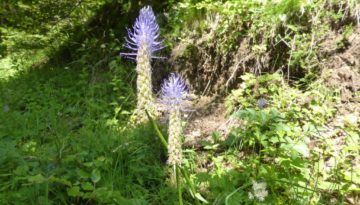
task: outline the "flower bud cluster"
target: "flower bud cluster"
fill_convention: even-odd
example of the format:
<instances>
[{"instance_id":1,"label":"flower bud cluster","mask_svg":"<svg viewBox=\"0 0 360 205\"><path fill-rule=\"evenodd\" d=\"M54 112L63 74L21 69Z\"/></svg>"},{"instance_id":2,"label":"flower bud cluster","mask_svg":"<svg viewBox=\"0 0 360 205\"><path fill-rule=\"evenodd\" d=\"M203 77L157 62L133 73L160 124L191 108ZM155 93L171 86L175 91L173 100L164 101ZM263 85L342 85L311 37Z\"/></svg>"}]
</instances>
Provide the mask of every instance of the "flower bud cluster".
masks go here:
<instances>
[{"instance_id":1,"label":"flower bud cluster","mask_svg":"<svg viewBox=\"0 0 360 205\"><path fill-rule=\"evenodd\" d=\"M264 201L265 199L268 195L268 191L266 190L266 186L267 186L265 182L261 182L259 183L255 181L253 181L253 185L252 187L253 191L248 194L249 195L249 199L254 200L252 199L256 199L260 201Z\"/></svg>"},{"instance_id":2,"label":"flower bud cluster","mask_svg":"<svg viewBox=\"0 0 360 205\"><path fill-rule=\"evenodd\" d=\"M152 117L156 117L157 113L156 110L155 101L152 90L152 79L151 58L159 58L154 56L154 52L155 52L163 48L162 41L158 41L159 35L159 27L156 21L156 18L152 9L150 6L148 6L141 9L138 17L136 20L132 30L128 29L128 38L126 38L126 42L125 47L131 50L133 52L125 53L120 53L121 56L132 59L136 60L137 64L136 68L137 76L137 107L134 115L131 120L137 123L143 122L147 120L147 117L145 113L146 109Z\"/></svg>"},{"instance_id":3,"label":"flower bud cluster","mask_svg":"<svg viewBox=\"0 0 360 205\"><path fill-rule=\"evenodd\" d=\"M178 75L173 72L168 79L163 82L161 89L161 102L165 105L167 109L170 114L169 123L169 133L168 152L169 156L168 160L168 164L173 165L180 165L182 160L181 137L182 133L181 122L181 111L184 106L184 103L186 99L187 93L188 95L187 87L184 80Z\"/></svg>"},{"instance_id":4,"label":"flower bud cluster","mask_svg":"<svg viewBox=\"0 0 360 205\"><path fill-rule=\"evenodd\" d=\"M159 36L159 27L152 9L148 6L141 9L132 30L128 30L128 39L127 37L125 47L133 51L129 53L120 53L121 56L136 60L137 84L137 108L135 112L133 121L140 122L146 121L147 117L144 110L147 110L151 116L156 116L156 111L155 100L152 91L152 84L151 59L160 57L153 56L155 52L163 48L163 42L158 40ZM161 95L160 102L165 105L166 109L169 113L170 117L169 117L168 164L173 166L180 165L182 160L181 138L182 134L181 119L181 111L184 110L186 97L188 94L187 87L184 80L178 75L173 73L163 82L161 89Z\"/></svg>"}]
</instances>

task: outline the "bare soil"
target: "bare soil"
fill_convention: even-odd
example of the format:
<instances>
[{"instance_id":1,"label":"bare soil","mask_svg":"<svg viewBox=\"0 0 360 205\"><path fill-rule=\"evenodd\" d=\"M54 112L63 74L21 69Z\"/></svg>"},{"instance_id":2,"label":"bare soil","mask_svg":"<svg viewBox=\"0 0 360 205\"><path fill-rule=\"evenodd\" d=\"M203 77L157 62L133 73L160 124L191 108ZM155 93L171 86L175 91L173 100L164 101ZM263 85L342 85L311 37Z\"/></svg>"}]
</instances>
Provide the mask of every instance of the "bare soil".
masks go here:
<instances>
[{"instance_id":1,"label":"bare soil","mask_svg":"<svg viewBox=\"0 0 360 205\"><path fill-rule=\"evenodd\" d=\"M254 55L248 45L247 39L241 39L239 48L235 51L230 52L226 55L221 55L215 51L216 47L215 42L209 42L205 39L201 38L196 41L190 38L182 41L173 49L170 61L173 68L189 81L190 88L200 97L194 106L193 112L188 113L185 131L185 146L198 146L200 140L212 140L212 136L213 132L218 132L221 138L225 138L229 133L232 127L240 123L233 120L226 114L226 110L222 101L224 94L228 90L238 85L240 75L245 72L261 73L261 70L270 65L270 56L265 55L261 60ZM360 108L360 99L356 93L360 91L360 26L358 26L345 42L345 46L339 48L338 42L342 37L341 31L334 31L326 36L324 40L320 45L320 50L319 57L321 59L321 78L325 81L326 85L335 89L340 88L342 104L338 105L338 111L334 120L329 126L331 127L340 121L344 123L344 119L354 117L359 118Z\"/></svg>"},{"instance_id":2,"label":"bare soil","mask_svg":"<svg viewBox=\"0 0 360 205\"><path fill-rule=\"evenodd\" d=\"M322 77L325 81L327 85L335 89L340 88L341 92L341 98L342 102L359 102L360 104L360 100L356 96L356 92L360 90L360 26L358 26L348 39L346 48L341 48L340 50L337 46L337 43L341 37L341 34L335 33L330 34L328 38L322 44L322 49L321 53L324 58L322 65Z\"/></svg>"}]
</instances>

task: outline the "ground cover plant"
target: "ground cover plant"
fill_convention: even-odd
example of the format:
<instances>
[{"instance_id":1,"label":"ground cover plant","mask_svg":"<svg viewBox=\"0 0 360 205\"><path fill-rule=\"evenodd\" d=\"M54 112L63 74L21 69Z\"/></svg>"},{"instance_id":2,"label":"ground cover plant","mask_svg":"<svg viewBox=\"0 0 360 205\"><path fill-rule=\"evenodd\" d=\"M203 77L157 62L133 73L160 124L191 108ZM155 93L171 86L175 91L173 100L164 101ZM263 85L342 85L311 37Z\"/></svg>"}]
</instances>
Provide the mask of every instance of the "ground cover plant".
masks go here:
<instances>
[{"instance_id":1,"label":"ground cover plant","mask_svg":"<svg viewBox=\"0 0 360 205\"><path fill-rule=\"evenodd\" d=\"M3 0L0 4L0 204L118 204L123 205L154 204L226 204L360 204L360 3L355 0L183 0L179 1L91 0L39 0L33 1Z\"/></svg>"}]
</instances>

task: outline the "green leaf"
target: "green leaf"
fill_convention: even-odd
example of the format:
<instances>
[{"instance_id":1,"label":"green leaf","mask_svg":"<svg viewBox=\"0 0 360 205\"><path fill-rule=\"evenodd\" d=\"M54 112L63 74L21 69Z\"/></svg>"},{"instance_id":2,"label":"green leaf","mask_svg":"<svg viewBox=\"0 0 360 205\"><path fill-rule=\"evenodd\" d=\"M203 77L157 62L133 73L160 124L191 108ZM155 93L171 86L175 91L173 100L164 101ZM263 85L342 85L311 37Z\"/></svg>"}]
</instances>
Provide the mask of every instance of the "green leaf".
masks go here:
<instances>
[{"instance_id":1,"label":"green leaf","mask_svg":"<svg viewBox=\"0 0 360 205\"><path fill-rule=\"evenodd\" d=\"M94 169L91 174L91 180L94 182L92 183L96 183L99 182L101 178L101 174L99 170L98 169Z\"/></svg>"},{"instance_id":2,"label":"green leaf","mask_svg":"<svg viewBox=\"0 0 360 205\"><path fill-rule=\"evenodd\" d=\"M196 193L195 196L196 198L203 202L207 204L208 203L210 203L204 198L203 197L200 193Z\"/></svg>"},{"instance_id":3,"label":"green leaf","mask_svg":"<svg viewBox=\"0 0 360 205\"><path fill-rule=\"evenodd\" d=\"M293 148L296 151L302 155L302 156L307 157L309 156L309 152L310 152L307 145L304 143L297 143L299 144L295 144Z\"/></svg>"},{"instance_id":4,"label":"green leaf","mask_svg":"<svg viewBox=\"0 0 360 205\"><path fill-rule=\"evenodd\" d=\"M101 167L104 163L106 159L105 157L101 156L97 158L94 162L95 166L97 167Z\"/></svg>"},{"instance_id":5,"label":"green leaf","mask_svg":"<svg viewBox=\"0 0 360 205\"><path fill-rule=\"evenodd\" d=\"M58 178L53 176L52 175L49 179L50 182L59 183L67 186L71 186L71 182L67 180L62 178Z\"/></svg>"},{"instance_id":6,"label":"green leaf","mask_svg":"<svg viewBox=\"0 0 360 205\"><path fill-rule=\"evenodd\" d=\"M84 194L79 190L81 189L77 186L73 186L75 187L68 188L67 191L68 195L74 197L81 196Z\"/></svg>"},{"instance_id":7,"label":"green leaf","mask_svg":"<svg viewBox=\"0 0 360 205\"><path fill-rule=\"evenodd\" d=\"M354 172L350 172L348 171L344 172L344 179L348 181L353 183L360 184L360 170L358 170Z\"/></svg>"},{"instance_id":8,"label":"green leaf","mask_svg":"<svg viewBox=\"0 0 360 205\"><path fill-rule=\"evenodd\" d=\"M327 190L331 189L337 185L332 182L324 181L320 181L318 184L318 188L320 189Z\"/></svg>"},{"instance_id":9,"label":"green leaf","mask_svg":"<svg viewBox=\"0 0 360 205\"><path fill-rule=\"evenodd\" d=\"M288 24L287 27L292 30L296 32L298 31L298 28L296 26Z\"/></svg>"},{"instance_id":10,"label":"green leaf","mask_svg":"<svg viewBox=\"0 0 360 205\"><path fill-rule=\"evenodd\" d=\"M82 189L86 191L90 191L94 190L94 187L90 182L86 182L82 184Z\"/></svg>"},{"instance_id":11,"label":"green leaf","mask_svg":"<svg viewBox=\"0 0 360 205\"><path fill-rule=\"evenodd\" d=\"M126 110L122 110L120 114L123 115L130 115L132 113Z\"/></svg>"},{"instance_id":12,"label":"green leaf","mask_svg":"<svg viewBox=\"0 0 360 205\"><path fill-rule=\"evenodd\" d=\"M34 183L42 183L46 181L47 179L40 174L34 176L30 176L28 179L29 182Z\"/></svg>"},{"instance_id":13,"label":"green leaf","mask_svg":"<svg viewBox=\"0 0 360 205\"><path fill-rule=\"evenodd\" d=\"M21 165L17 167L14 171L14 174L19 175L25 175L29 169L29 167L25 164L23 165Z\"/></svg>"},{"instance_id":14,"label":"green leaf","mask_svg":"<svg viewBox=\"0 0 360 205\"><path fill-rule=\"evenodd\" d=\"M90 174L87 172L81 169L79 169L78 168L77 173L80 177L85 179L90 178Z\"/></svg>"}]
</instances>

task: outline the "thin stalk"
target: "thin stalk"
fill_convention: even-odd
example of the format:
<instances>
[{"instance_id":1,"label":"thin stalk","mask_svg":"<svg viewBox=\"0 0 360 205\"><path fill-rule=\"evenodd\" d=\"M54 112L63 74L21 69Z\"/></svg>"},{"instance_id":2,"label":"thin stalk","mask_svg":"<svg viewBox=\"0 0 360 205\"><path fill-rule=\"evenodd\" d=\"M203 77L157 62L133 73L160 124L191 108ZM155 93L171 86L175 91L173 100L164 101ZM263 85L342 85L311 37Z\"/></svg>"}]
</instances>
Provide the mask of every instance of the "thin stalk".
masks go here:
<instances>
[{"instance_id":1,"label":"thin stalk","mask_svg":"<svg viewBox=\"0 0 360 205\"><path fill-rule=\"evenodd\" d=\"M156 123L152 118L146 109L145 112L151 124L155 130L162 143L167 150L168 146L168 145L162 133L158 127Z\"/></svg>"},{"instance_id":2,"label":"thin stalk","mask_svg":"<svg viewBox=\"0 0 360 205\"><path fill-rule=\"evenodd\" d=\"M198 205L200 205L200 203L198 199L197 199L195 195L196 195L196 191L194 186L190 179L190 177L188 175L187 171L186 171L180 167L179 166L179 171L180 169L181 173L184 177L186 181L189 186L195 200L195 204Z\"/></svg>"},{"instance_id":3,"label":"thin stalk","mask_svg":"<svg viewBox=\"0 0 360 205\"><path fill-rule=\"evenodd\" d=\"M178 166L176 166L176 181L178 190L179 204L179 205L183 205L182 191L180 175L180 171Z\"/></svg>"},{"instance_id":4,"label":"thin stalk","mask_svg":"<svg viewBox=\"0 0 360 205\"><path fill-rule=\"evenodd\" d=\"M250 185L252 183L248 182L250 183L247 183L240 187L234 190L233 192L226 196L225 201L225 205L228 205L228 201L230 198L231 197L237 192L242 189Z\"/></svg>"}]
</instances>

